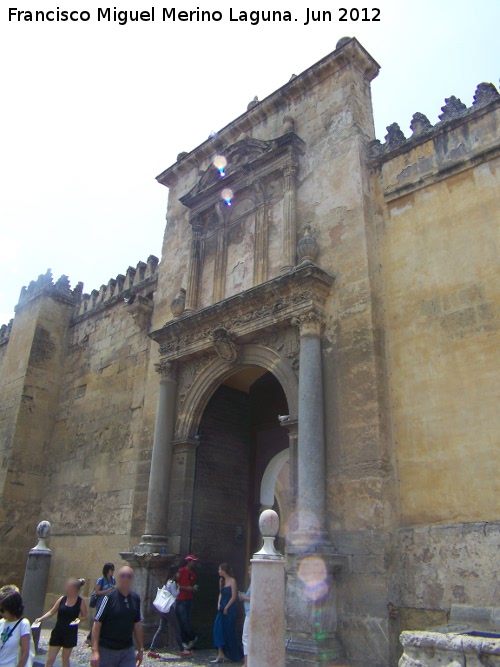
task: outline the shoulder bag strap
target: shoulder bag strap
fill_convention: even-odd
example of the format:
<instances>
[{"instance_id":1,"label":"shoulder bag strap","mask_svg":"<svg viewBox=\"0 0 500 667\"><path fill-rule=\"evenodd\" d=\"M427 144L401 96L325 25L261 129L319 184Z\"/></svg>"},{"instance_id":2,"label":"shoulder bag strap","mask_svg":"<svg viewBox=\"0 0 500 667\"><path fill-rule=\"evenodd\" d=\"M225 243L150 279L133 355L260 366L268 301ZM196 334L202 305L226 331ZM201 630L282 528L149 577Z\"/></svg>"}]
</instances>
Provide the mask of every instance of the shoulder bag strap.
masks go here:
<instances>
[{"instance_id":1,"label":"shoulder bag strap","mask_svg":"<svg viewBox=\"0 0 500 667\"><path fill-rule=\"evenodd\" d=\"M10 630L8 635L1 645L0 650L2 650L8 641L12 636L14 632L19 625L23 619L24 618L20 618L17 622Z\"/></svg>"}]
</instances>

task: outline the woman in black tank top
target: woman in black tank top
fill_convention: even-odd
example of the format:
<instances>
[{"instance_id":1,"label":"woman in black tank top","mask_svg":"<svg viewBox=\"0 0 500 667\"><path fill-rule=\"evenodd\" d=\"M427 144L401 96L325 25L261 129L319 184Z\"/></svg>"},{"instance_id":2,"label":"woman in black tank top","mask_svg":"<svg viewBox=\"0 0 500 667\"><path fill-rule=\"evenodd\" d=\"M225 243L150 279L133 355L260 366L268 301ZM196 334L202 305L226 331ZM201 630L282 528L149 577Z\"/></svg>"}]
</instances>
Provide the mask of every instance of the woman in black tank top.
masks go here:
<instances>
[{"instance_id":1,"label":"woman in black tank top","mask_svg":"<svg viewBox=\"0 0 500 667\"><path fill-rule=\"evenodd\" d=\"M78 625L80 621L86 620L88 615L85 601L79 596L79 592L86 580L69 579L66 585L66 594L58 599L52 609L43 616L39 618L34 622L41 622L57 613L56 623L50 637L48 654L45 667L53 667L54 663L61 648L62 648L62 661L63 667L70 667L70 660L71 652L78 642Z\"/></svg>"}]
</instances>

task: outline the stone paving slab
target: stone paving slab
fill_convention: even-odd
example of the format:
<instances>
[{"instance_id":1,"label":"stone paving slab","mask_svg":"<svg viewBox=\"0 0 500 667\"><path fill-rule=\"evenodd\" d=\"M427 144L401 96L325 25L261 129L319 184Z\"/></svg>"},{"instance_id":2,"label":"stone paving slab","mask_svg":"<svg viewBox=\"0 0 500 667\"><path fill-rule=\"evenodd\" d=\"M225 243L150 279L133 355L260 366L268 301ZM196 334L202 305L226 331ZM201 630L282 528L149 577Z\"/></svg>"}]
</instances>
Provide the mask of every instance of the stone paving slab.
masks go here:
<instances>
[{"instance_id":1,"label":"stone paving slab","mask_svg":"<svg viewBox=\"0 0 500 667\"><path fill-rule=\"evenodd\" d=\"M175 653L161 651L162 659L150 659L145 656L144 667L160 667L164 665L176 667L189 667L193 665L208 665L210 661L216 657L216 652L213 650L201 650L194 652L193 656L189 658L181 658ZM85 643L87 633L80 630L78 646L73 650L70 662L72 667L89 667L90 663L90 649ZM44 667L45 665L50 633L50 629L44 629L41 633L39 644L39 651L35 659L34 667ZM54 667L62 667L61 659L59 655Z\"/></svg>"}]
</instances>

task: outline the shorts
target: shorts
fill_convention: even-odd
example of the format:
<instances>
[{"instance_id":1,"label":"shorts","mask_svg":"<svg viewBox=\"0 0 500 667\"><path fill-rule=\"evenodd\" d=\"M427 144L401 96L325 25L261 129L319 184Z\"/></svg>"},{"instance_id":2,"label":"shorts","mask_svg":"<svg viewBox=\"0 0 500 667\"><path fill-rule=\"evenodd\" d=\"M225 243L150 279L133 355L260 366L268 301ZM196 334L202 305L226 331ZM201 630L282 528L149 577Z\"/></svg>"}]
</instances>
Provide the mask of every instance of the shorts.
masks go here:
<instances>
[{"instance_id":1,"label":"shorts","mask_svg":"<svg viewBox=\"0 0 500 667\"><path fill-rule=\"evenodd\" d=\"M56 647L60 647L68 649L76 647L78 642L78 626L58 628L56 624L56 626L51 633L49 642L49 646Z\"/></svg>"}]
</instances>

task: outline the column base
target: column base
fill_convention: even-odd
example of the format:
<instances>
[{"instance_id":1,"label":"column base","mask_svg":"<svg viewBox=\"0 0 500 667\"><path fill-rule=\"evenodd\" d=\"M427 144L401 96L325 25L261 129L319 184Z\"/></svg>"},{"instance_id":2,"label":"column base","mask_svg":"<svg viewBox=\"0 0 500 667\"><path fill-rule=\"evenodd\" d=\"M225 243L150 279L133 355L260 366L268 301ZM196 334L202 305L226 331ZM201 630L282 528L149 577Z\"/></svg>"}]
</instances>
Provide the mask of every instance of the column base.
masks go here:
<instances>
[{"instance_id":1,"label":"column base","mask_svg":"<svg viewBox=\"0 0 500 667\"><path fill-rule=\"evenodd\" d=\"M291 535L290 544L286 551L293 553L297 553L301 552L312 553L319 551L326 551L331 552L333 548L333 544L329 541L327 531L302 531L298 530Z\"/></svg>"},{"instance_id":2,"label":"column base","mask_svg":"<svg viewBox=\"0 0 500 667\"><path fill-rule=\"evenodd\" d=\"M158 626L159 616L152 604L156 596L158 588L164 585L170 566L179 559L174 554L166 554L145 551L144 547L150 546L151 542L139 544L132 552L120 552L120 556L135 570L134 590L141 596L143 619L143 627L146 646L150 642ZM143 539L153 537L143 535Z\"/></svg>"},{"instance_id":3,"label":"column base","mask_svg":"<svg viewBox=\"0 0 500 667\"><path fill-rule=\"evenodd\" d=\"M335 665L346 665L342 645L337 635L337 577L340 569L348 569L349 562L347 557L334 552L333 547L325 543L302 545L292 544L287 547L287 580L286 603L287 629L287 667L328 667Z\"/></svg>"},{"instance_id":4,"label":"column base","mask_svg":"<svg viewBox=\"0 0 500 667\"><path fill-rule=\"evenodd\" d=\"M297 636L289 639L287 643L286 660L287 667L332 667L336 665L346 667L345 653L339 639L335 636L318 640Z\"/></svg>"},{"instance_id":5,"label":"column base","mask_svg":"<svg viewBox=\"0 0 500 667\"><path fill-rule=\"evenodd\" d=\"M149 535L147 534L142 536L141 543L134 548L134 553L139 554L156 554L167 555L168 539L166 536L160 535Z\"/></svg>"}]
</instances>

